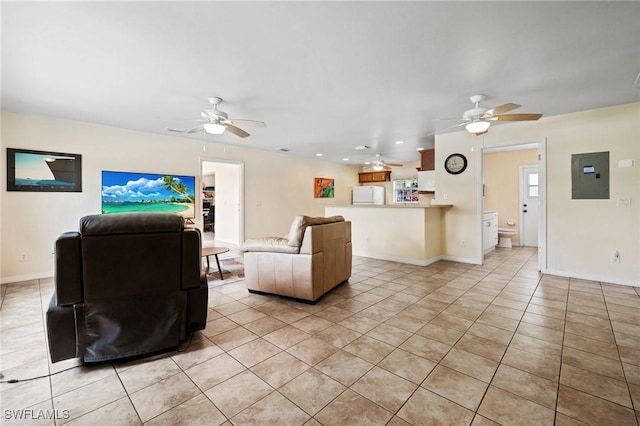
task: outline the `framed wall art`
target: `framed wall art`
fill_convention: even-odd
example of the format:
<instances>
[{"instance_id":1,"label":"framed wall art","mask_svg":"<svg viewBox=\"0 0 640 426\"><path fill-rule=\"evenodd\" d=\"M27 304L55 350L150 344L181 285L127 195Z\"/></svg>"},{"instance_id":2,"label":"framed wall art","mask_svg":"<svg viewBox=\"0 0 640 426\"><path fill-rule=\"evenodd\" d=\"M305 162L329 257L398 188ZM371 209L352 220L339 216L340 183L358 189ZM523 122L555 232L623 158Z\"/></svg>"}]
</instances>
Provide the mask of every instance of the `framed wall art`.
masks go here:
<instances>
[{"instance_id":1,"label":"framed wall art","mask_svg":"<svg viewBox=\"0 0 640 426\"><path fill-rule=\"evenodd\" d=\"M334 179L317 177L314 180L314 198L334 198Z\"/></svg>"},{"instance_id":2,"label":"framed wall art","mask_svg":"<svg viewBox=\"0 0 640 426\"><path fill-rule=\"evenodd\" d=\"M78 154L71 154L55 152L7 148L7 191L56 192L82 192L82 156Z\"/></svg>"}]
</instances>

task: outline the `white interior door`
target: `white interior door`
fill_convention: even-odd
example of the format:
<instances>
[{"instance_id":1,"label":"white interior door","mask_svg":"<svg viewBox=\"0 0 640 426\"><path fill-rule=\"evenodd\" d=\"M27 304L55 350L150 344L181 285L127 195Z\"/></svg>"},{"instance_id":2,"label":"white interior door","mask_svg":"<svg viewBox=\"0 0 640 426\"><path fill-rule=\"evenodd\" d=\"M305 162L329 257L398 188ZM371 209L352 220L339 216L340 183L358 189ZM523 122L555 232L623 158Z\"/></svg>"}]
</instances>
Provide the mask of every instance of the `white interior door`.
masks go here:
<instances>
[{"instance_id":1,"label":"white interior door","mask_svg":"<svg viewBox=\"0 0 640 426\"><path fill-rule=\"evenodd\" d=\"M520 188L521 200L521 218L520 222L521 226L520 232L521 238L520 243L524 246L538 247L538 230L539 208L539 177L537 165L521 166Z\"/></svg>"},{"instance_id":2,"label":"white interior door","mask_svg":"<svg viewBox=\"0 0 640 426\"><path fill-rule=\"evenodd\" d=\"M243 195L242 176L243 172L241 163L226 161L202 160L202 175L215 173L215 241L222 242L234 246L239 246L244 239L242 203Z\"/></svg>"}]
</instances>

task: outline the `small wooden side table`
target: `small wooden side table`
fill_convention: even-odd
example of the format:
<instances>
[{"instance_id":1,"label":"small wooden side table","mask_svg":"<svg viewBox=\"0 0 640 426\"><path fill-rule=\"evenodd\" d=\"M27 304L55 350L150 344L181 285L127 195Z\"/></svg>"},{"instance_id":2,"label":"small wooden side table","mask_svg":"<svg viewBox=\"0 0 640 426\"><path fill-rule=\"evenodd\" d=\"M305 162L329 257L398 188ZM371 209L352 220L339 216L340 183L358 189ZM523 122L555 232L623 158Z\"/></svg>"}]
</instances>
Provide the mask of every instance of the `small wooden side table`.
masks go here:
<instances>
[{"instance_id":1,"label":"small wooden side table","mask_svg":"<svg viewBox=\"0 0 640 426\"><path fill-rule=\"evenodd\" d=\"M223 247L202 247L202 257L206 257L207 266L206 273L209 274L210 266L209 256L213 255L215 258L220 276L221 280L224 280L223 275L219 261L218 255L229 251L229 248Z\"/></svg>"}]
</instances>

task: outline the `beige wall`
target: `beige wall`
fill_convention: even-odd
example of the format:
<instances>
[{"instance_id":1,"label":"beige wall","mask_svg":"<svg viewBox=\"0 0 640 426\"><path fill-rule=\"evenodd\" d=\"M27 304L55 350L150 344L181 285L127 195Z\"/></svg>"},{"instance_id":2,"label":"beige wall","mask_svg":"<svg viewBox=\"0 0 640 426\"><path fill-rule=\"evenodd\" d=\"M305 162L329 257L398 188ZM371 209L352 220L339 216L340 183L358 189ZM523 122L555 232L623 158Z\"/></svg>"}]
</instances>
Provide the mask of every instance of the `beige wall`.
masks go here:
<instances>
[{"instance_id":1,"label":"beige wall","mask_svg":"<svg viewBox=\"0 0 640 426\"><path fill-rule=\"evenodd\" d=\"M1 282L17 281L51 276L53 269L53 251L55 239L63 232L77 230L79 218L85 215L100 213L101 201L101 170L111 170L168 173L198 176L196 186L200 187L200 159L239 161L244 163L245 199L245 238L269 235L281 236L287 233L292 219L299 214L323 217L326 204L349 204L351 200L351 188L358 184L357 174L359 167L331 163L319 160L298 158L290 155L212 142L215 137L203 141L169 135L145 133L81 122L23 114L2 110L1 132L2 156L0 176L4 183L6 176L5 147L21 148L82 154L83 166L83 193L48 193L6 192L6 181L1 188L2 203L0 236ZM313 199L313 177L330 177L335 179L335 199ZM200 199L198 198L196 216L200 227L202 222ZM20 254L26 254L28 258L24 263L19 261Z\"/></svg>"},{"instance_id":2,"label":"beige wall","mask_svg":"<svg viewBox=\"0 0 640 426\"><path fill-rule=\"evenodd\" d=\"M479 137L460 132L436 136L436 202L454 204L445 214L441 246L447 259L474 263L481 260L481 183L479 148L536 140L546 140L547 192L547 272L609 282L640 285L640 171L640 103L544 118L538 121L493 126L487 134ZM55 239L63 232L76 229L81 215L100 213L100 173L102 169L200 175L200 159L240 161L244 163L245 199L245 238L268 235L285 235L293 217L298 214L323 216L325 204L351 204L351 187L358 185L357 173L360 168L237 146L165 135L138 132L87 123L2 111L0 178L4 182L6 175L5 147L11 147L83 154L83 193L41 193L7 192L5 182L1 189L0 235L1 280L5 282L50 276L53 270L53 248ZM611 171L611 200L571 200L570 158L572 153L610 151ZM463 152L470 161L464 174L453 176L443 171L442 162L452 152ZM334 199L313 199L313 177L334 177L336 186ZM616 207L616 197L631 197L631 208ZM633 159L635 163L631 168L617 168L620 159ZM610 263L610 254L617 249L621 252L621 263ZM27 254L27 262L18 261L21 254Z\"/></svg>"},{"instance_id":3,"label":"beige wall","mask_svg":"<svg viewBox=\"0 0 640 426\"><path fill-rule=\"evenodd\" d=\"M498 212L498 227L518 230L520 212L519 191L520 165L534 165L538 163L537 157L538 151L533 149L514 151L490 153L484 153L483 160L484 206L484 210L494 210ZM520 236L519 234L511 240L516 245L520 245ZM508 226L506 221L514 221L516 226Z\"/></svg>"},{"instance_id":4,"label":"beige wall","mask_svg":"<svg viewBox=\"0 0 640 426\"><path fill-rule=\"evenodd\" d=\"M477 137L464 132L437 135L435 143L437 192L436 197L437 202L450 202L455 206L446 213L445 252L449 257L476 261L480 260L481 240L479 189L479 148L504 145L522 141L546 140L547 242L546 265L549 273L616 283L640 285L640 173L638 164L640 153L640 103L631 104L544 118L535 122L512 123L492 126L487 134ZM572 153L610 151L610 200L572 200L570 166ZM444 171L442 164L445 158L454 151L464 153L470 162L467 170L460 175L450 175ZM623 196L631 197L631 208L616 207L616 199ZM618 168L618 161L622 159L634 159L634 166L630 168ZM610 257L615 250L620 250L621 263L611 263ZM449 198L443 200L445 192Z\"/></svg>"}]
</instances>

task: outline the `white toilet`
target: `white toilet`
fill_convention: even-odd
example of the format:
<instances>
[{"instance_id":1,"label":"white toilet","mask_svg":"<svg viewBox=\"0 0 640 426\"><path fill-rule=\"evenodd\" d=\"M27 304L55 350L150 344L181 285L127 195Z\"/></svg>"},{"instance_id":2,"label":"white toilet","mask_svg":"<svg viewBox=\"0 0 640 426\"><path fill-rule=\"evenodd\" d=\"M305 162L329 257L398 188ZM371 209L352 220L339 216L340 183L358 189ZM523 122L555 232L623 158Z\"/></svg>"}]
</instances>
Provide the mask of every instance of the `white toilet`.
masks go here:
<instances>
[{"instance_id":1,"label":"white toilet","mask_svg":"<svg viewBox=\"0 0 640 426\"><path fill-rule=\"evenodd\" d=\"M508 248L512 248L512 243L511 239L517 235L517 230L513 229L503 228L498 228L498 232L499 242L497 247Z\"/></svg>"}]
</instances>

